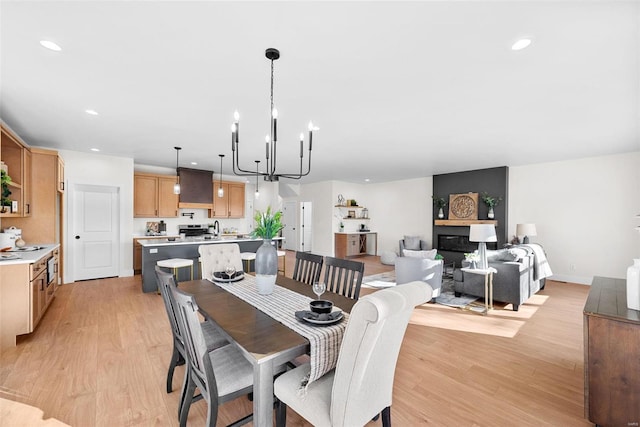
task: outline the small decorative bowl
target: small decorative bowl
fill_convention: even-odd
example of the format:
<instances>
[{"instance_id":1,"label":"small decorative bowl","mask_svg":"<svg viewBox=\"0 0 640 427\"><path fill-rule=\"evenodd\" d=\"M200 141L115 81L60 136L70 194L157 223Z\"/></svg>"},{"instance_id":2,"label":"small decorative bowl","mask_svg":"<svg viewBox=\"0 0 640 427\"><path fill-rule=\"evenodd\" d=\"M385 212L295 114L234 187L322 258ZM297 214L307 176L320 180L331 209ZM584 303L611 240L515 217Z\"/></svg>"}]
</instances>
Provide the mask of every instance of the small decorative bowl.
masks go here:
<instances>
[{"instance_id":1,"label":"small decorative bowl","mask_svg":"<svg viewBox=\"0 0 640 427\"><path fill-rule=\"evenodd\" d=\"M333 307L333 303L331 301L325 300L314 300L310 302L310 308L312 312L319 313L329 313L331 312Z\"/></svg>"}]
</instances>

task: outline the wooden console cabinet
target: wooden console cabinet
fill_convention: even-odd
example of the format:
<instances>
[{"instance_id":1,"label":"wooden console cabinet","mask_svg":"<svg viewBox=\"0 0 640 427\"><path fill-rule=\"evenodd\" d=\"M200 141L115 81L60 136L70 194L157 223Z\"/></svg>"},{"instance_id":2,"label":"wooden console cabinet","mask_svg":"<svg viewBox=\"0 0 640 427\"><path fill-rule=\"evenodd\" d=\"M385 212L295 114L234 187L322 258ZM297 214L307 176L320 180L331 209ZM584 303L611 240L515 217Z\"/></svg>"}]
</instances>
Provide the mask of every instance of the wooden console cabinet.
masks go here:
<instances>
[{"instance_id":1,"label":"wooden console cabinet","mask_svg":"<svg viewBox=\"0 0 640 427\"><path fill-rule=\"evenodd\" d=\"M373 232L359 233L334 233L334 252L336 258L343 258L362 255L377 255L377 234Z\"/></svg>"},{"instance_id":2,"label":"wooden console cabinet","mask_svg":"<svg viewBox=\"0 0 640 427\"><path fill-rule=\"evenodd\" d=\"M591 422L601 426L640 426L640 311L628 309L626 305L626 280L620 279L594 277L589 295L584 308L584 358L585 384L585 415Z\"/></svg>"}]
</instances>

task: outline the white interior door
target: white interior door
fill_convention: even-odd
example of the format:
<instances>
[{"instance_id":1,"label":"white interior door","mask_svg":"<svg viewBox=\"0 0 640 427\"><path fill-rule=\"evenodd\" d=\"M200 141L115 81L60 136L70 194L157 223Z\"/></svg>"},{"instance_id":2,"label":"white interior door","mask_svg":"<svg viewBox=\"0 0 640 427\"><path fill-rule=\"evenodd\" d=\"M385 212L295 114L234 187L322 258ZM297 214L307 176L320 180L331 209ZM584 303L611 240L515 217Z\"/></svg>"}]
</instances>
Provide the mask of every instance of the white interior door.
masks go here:
<instances>
[{"instance_id":1,"label":"white interior door","mask_svg":"<svg viewBox=\"0 0 640 427\"><path fill-rule=\"evenodd\" d=\"M73 227L71 238L74 262L72 267L74 281L119 276L118 260L119 256L119 190L115 187L88 185L78 185L74 186L72 197Z\"/></svg>"},{"instance_id":2,"label":"white interior door","mask_svg":"<svg viewBox=\"0 0 640 427\"><path fill-rule=\"evenodd\" d=\"M284 227L283 232L283 236L285 240L283 248L289 250L297 250L297 244L296 231L297 227L296 214L296 201L285 201L283 204L283 215L282 220Z\"/></svg>"},{"instance_id":3,"label":"white interior door","mask_svg":"<svg viewBox=\"0 0 640 427\"><path fill-rule=\"evenodd\" d=\"M299 233L301 241L299 250L306 252L312 252L312 202L301 202L300 205L300 233Z\"/></svg>"}]
</instances>

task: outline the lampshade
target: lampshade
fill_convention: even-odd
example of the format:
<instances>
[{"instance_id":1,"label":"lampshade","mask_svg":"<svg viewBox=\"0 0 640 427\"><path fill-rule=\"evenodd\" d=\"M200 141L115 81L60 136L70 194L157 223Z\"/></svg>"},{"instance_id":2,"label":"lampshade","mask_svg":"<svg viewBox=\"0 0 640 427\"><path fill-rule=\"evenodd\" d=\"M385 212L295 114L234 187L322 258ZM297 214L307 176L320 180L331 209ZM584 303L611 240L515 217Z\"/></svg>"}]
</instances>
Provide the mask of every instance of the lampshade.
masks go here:
<instances>
[{"instance_id":1,"label":"lampshade","mask_svg":"<svg viewBox=\"0 0 640 427\"><path fill-rule=\"evenodd\" d=\"M497 238L495 230L495 226L490 224L470 224L470 230L469 241L476 242L497 242Z\"/></svg>"},{"instance_id":2,"label":"lampshade","mask_svg":"<svg viewBox=\"0 0 640 427\"><path fill-rule=\"evenodd\" d=\"M536 236L536 228L535 224L531 223L527 223L523 224L517 224L516 233L517 236Z\"/></svg>"}]
</instances>

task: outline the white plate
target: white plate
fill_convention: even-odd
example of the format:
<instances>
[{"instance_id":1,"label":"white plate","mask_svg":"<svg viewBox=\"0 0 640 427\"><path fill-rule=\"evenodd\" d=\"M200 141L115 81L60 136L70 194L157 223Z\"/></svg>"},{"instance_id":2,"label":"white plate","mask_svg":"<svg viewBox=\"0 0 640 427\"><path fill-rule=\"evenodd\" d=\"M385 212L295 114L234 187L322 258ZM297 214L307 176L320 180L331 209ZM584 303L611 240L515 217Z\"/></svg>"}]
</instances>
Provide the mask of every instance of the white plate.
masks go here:
<instances>
[{"instance_id":1,"label":"white plate","mask_svg":"<svg viewBox=\"0 0 640 427\"><path fill-rule=\"evenodd\" d=\"M229 278L226 277L226 274L222 273L220 277L216 276L216 273L220 274L220 272L216 272L213 277L212 280L216 282L234 282L239 281L244 279L244 273L242 272L237 272L233 277Z\"/></svg>"},{"instance_id":2,"label":"white plate","mask_svg":"<svg viewBox=\"0 0 640 427\"><path fill-rule=\"evenodd\" d=\"M340 311L340 313L336 318L328 320L319 320L311 318L305 316L301 316L298 318L302 318L303 321L313 324L318 325L329 325L337 323L341 321L344 317L344 313Z\"/></svg>"}]
</instances>

